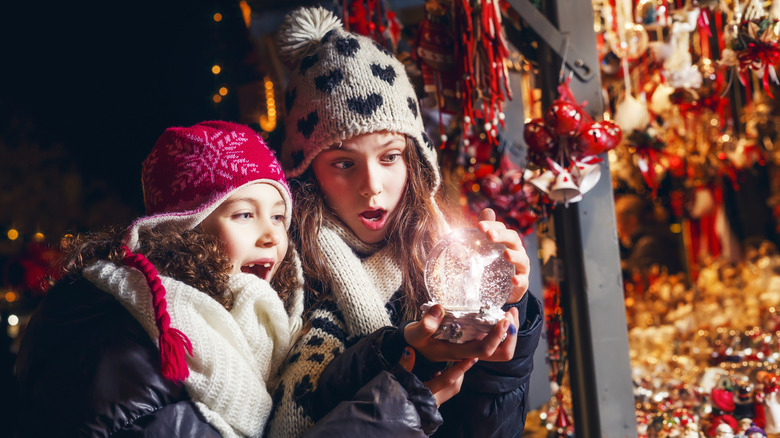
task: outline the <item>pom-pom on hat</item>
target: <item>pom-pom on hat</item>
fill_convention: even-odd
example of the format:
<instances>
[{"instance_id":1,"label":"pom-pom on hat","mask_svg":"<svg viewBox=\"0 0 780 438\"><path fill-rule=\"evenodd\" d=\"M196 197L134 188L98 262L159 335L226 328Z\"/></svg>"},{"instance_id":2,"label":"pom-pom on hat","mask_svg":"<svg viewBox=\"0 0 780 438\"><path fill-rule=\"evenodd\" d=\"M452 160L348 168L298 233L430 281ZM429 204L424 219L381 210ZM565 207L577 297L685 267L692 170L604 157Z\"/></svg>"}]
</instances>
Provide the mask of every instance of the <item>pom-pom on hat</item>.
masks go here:
<instances>
[{"instance_id":1,"label":"pom-pom on hat","mask_svg":"<svg viewBox=\"0 0 780 438\"><path fill-rule=\"evenodd\" d=\"M232 194L247 185L257 183L268 183L277 188L286 204L285 223L289 229L292 206L290 191L279 162L257 133L247 126L223 121L207 121L188 127L175 127L167 129L159 138L142 166L142 179L146 216L135 221L131 226L126 243L130 251L136 251L138 244L138 232L142 229L150 229L160 225L173 223L185 230L194 228Z\"/></svg>"},{"instance_id":2,"label":"pom-pom on hat","mask_svg":"<svg viewBox=\"0 0 780 438\"><path fill-rule=\"evenodd\" d=\"M404 134L414 141L432 173L435 191L440 182L436 151L424 128L417 97L402 65L389 50L367 37L347 32L338 18L322 7L312 8L296 9L288 14L278 33L279 55L292 72L285 96L286 122L286 137L282 150L282 157L289 178L299 176L308 168L311 162L322 150L358 135L382 131Z\"/></svg>"}]
</instances>

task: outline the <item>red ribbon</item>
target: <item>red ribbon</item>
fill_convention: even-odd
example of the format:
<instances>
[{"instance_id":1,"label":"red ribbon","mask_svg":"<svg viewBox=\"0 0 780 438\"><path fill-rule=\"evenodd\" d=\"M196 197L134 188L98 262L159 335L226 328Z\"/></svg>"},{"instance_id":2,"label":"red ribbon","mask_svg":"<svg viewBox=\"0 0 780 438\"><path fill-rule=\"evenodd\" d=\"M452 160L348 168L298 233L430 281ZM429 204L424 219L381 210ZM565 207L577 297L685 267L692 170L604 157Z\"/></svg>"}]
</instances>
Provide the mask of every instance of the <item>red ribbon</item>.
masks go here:
<instances>
[{"instance_id":1,"label":"red ribbon","mask_svg":"<svg viewBox=\"0 0 780 438\"><path fill-rule=\"evenodd\" d=\"M768 44L757 42L750 42L745 50L739 52L737 56L740 63L740 80L743 84L747 83L745 76L747 69L757 70L764 69L762 81L763 88L772 99L773 97L769 88L769 82L770 68L774 65L780 62L780 48L774 43Z\"/></svg>"}]
</instances>

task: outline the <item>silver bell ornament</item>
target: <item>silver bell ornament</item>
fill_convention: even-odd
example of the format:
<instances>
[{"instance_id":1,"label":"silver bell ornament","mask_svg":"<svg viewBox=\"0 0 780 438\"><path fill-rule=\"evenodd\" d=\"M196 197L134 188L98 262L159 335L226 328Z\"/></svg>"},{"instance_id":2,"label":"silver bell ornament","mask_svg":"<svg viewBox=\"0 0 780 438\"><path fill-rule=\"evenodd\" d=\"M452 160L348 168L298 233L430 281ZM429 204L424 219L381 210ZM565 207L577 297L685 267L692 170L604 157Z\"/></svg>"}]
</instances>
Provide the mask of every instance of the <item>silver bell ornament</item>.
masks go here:
<instances>
[{"instance_id":1,"label":"silver bell ornament","mask_svg":"<svg viewBox=\"0 0 780 438\"><path fill-rule=\"evenodd\" d=\"M502 244L491 242L484 233L476 229L460 229L449 234L436 244L429 255L425 271L425 283L431 300L423 305L423 311L435 304L440 304L445 310L443 321L434 337L456 343L463 343L475 339L481 339L502 319L505 313L502 309L512 290L511 280L515 273L514 265L504 258L506 247Z\"/></svg>"}]
</instances>

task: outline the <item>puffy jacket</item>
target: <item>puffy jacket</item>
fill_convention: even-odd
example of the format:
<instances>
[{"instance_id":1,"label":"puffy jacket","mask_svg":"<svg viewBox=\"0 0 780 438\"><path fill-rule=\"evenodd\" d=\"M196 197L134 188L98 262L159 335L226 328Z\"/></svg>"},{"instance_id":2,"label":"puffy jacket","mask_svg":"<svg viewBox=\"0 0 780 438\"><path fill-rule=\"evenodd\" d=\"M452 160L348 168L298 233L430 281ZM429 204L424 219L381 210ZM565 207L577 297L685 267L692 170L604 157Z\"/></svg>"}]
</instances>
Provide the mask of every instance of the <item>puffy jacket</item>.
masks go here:
<instances>
[{"instance_id":1,"label":"puffy jacket","mask_svg":"<svg viewBox=\"0 0 780 438\"><path fill-rule=\"evenodd\" d=\"M517 334L517 344L513 359L505 362L479 362L466 373L460 392L439 408L443 423L425 429L436 436L449 437L511 437L520 436L524 428L526 416L525 400L533 364L533 355L542 330L542 312L540 302L527 292L523 299L511 307L517 307L523 324ZM398 328L386 328L364 338L335 358L321 374L318 388L311 394L312 417L316 422L331 406L329 401L342 399L373 375L381 372L384 361L376 358L383 357L390 361L398 360L394 353L405 343L402 336L404 323ZM414 372L423 380L427 380L447 364L427 362L422 355L417 355Z\"/></svg>"},{"instance_id":2,"label":"puffy jacket","mask_svg":"<svg viewBox=\"0 0 780 438\"><path fill-rule=\"evenodd\" d=\"M310 322L319 335L304 336L293 351L281 384L294 387L292 402L274 402L284 408L272 413L271 430L273 436L285 436L283 425L291 413L303 412L314 425L304 436L319 434L324 424L339 424L339 436L423 436L429 434L445 437L518 437L522 435L526 418L526 399L535 350L542 330L542 311L540 302L528 292L522 300L511 307L517 307L522 324L517 333L515 354L512 360L504 362L479 362L466 373L460 393L443 404L437 414L434 399L429 390L407 391L409 403L401 416L396 397L385 396L390 391L375 393L374 404L364 411L374 415L374 421L348 422L354 413L351 409L366 390L377 389L371 385L384 378L398 361L405 343L402 323L397 327L385 327L352 343L343 330L343 318L334 303L327 301L317 303ZM447 364L427 362L422 355L417 355L413 374L408 377L409 387L424 388L421 382L429 379ZM344 340L343 346L327 354L334 356L317 377L317 386L312 390L311 378L305 371L311 369L315 358L319 363L326 356L318 352L333 347L338 340ZM397 420L391 423L396 429L382 427L382 418L388 415ZM390 315L395 317L401 313L394 308L388 308ZM283 386L275 398L282 400ZM287 409L284 403L289 403L294 406Z\"/></svg>"},{"instance_id":3,"label":"puffy jacket","mask_svg":"<svg viewBox=\"0 0 780 438\"><path fill-rule=\"evenodd\" d=\"M16 367L20 388L21 407L16 429L19 437L58 436L111 436L220 437L199 413L182 386L163 379L160 368L159 351L141 326L117 300L85 280L80 279L73 282L61 282L50 291L31 317L22 341Z\"/></svg>"}]
</instances>

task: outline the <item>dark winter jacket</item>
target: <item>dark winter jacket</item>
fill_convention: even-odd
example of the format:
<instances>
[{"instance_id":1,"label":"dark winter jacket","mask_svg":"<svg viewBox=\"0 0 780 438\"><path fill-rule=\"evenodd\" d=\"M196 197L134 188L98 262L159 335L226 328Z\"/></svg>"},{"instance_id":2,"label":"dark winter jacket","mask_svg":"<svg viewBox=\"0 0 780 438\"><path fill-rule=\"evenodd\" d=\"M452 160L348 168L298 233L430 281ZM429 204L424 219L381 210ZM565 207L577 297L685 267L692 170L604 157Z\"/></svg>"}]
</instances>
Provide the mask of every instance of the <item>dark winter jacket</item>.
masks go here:
<instances>
[{"instance_id":1,"label":"dark winter jacket","mask_svg":"<svg viewBox=\"0 0 780 438\"><path fill-rule=\"evenodd\" d=\"M313 306L310 321L313 329L293 349L287 372L275 396L275 408L270 423L275 435L283 436L285 424L291 419L282 417L293 412L303 413L315 427L304 436L309 436L326 422L340 424L340 436L421 436L435 432L435 436L450 437L518 437L522 435L526 417L525 403L535 350L542 330L542 309L538 300L528 292L521 301L513 306L518 308L521 326L517 334L517 345L514 358L506 362L479 362L467 372L460 393L443 404L439 410L444 422L430 410L436 408L432 393L424 388L408 399L416 409L407 408L405 420L393 423L401 427L392 435L385 429L367 429L351 428L347 421L354 412L343 408L360 396L362 386L386 374L398 361L405 342L403 336L403 323L397 327L386 327L358 340L348 339L344 330L343 318L334 302L322 301ZM407 377L417 388L445 365L427 362L421 355L417 355L414 374ZM398 418L396 411L380 397L370 413L380 417L388 411ZM327 356L334 356L318 376L315 389L313 378L314 364L325 362ZM330 348L340 342L341 346L326 354L320 353L321 347ZM390 305L388 309L391 317L401 314Z\"/></svg>"},{"instance_id":2,"label":"dark winter jacket","mask_svg":"<svg viewBox=\"0 0 780 438\"><path fill-rule=\"evenodd\" d=\"M50 291L32 317L24 335L17 363L21 414L16 423L18 437L96 436L220 437L219 433L202 417L182 386L164 379L160 369L159 351L139 323L113 296L100 290L86 280L81 279L71 283L62 281ZM343 433L360 431L366 436L414 436L413 432L421 430L418 418L426 418L426 427L437 427L441 420L429 390L400 366L377 374L346 401L331 409L331 413L308 432L309 437L355 436ZM343 375L340 380L351 381Z\"/></svg>"},{"instance_id":3,"label":"dark winter jacket","mask_svg":"<svg viewBox=\"0 0 780 438\"><path fill-rule=\"evenodd\" d=\"M161 372L159 351L143 328L117 300L82 278L72 283L62 281L49 292L31 318L23 338L16 366L20 389L20 415L17 422L17 432L19 437L56 436L111 436L220 437L216 431L199 413L182 386L164 379Z\"/></svg>"}]
</instances>

